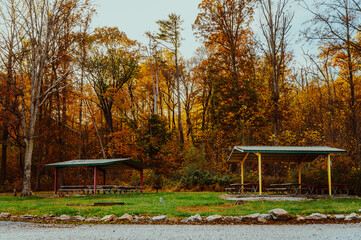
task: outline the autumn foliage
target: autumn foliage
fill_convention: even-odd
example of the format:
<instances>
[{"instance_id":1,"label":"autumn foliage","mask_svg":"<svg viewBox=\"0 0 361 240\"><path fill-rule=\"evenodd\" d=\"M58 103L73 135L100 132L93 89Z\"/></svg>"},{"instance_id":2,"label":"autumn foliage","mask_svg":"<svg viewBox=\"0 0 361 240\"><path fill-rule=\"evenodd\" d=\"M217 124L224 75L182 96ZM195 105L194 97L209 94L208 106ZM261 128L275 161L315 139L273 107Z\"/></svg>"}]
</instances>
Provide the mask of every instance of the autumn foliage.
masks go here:
<instances>
[{"instance_id":1,"label":"autumn foliage","mask_svg":"<svg viewBox=\"0 0 361 240\"><path fill-rule=\"evenodd\" d=\"M0 104L0 142L2 149L0 185L1 191L21 190L24 176L24 163L27 139L34 139L31 168L31 185L33 190L51 190L53 174L44 164L75 159L118 158L132 158L153 166L153 170L145 173L145 184L175 190L223 190L223 186L239 179L239 166L226 163L231 147L238 145L324 145L346 149L348 154L333 157L333 181L345 184L356 194L361 194L361 118L360 103L361 81L359 68L361 43L359 29L354 29L348 40L319 36L317 52L305 54L309 62L303 66L286 46L290 43L286 36L282 41L272 43L286 45L273 48L281 50L282 54L271 53L258 37L252 24L258 0L203 0L198 7L199 13L192 28L203 45L191 59L184 59L180 51L182 27L181 17L171 13L168 20L158 21L160 32L148 33L150 44L143 44L130 38L120 29L113 27L90 28L90 22L94 6L87 1L71 15L73 28L64 29L48 51L53 55L44 63L39 96L34 133L30 138L23 122L29 106L32 87L29 48L34 40L22 35L22 42L15 42L19 35L6 38L12 31L0 35ZM264 164L265 182L296 181L296 167L291 164L278 163L274 164ZM303 181L311 183L326 183L326 161L320 159L303 167ZM91 171L84 169L68 169L64 182L70 184L91 183ZM120 173L116 171L111 173L109 181L121 181L126 184L139 184L138 172ZM255 181L257 177L256 165L248 164L246 168L246 181ZM277 78L277 93L275 89L275 68L278 72ZM319 24L325 24L316 15L314 20ZM69 8L76 7L69 1L65 1ZM172 26L177 28L176 35L172 35ZM89 12L88 16L80 13L85 9Z\"/></svg>"}]
</instances>

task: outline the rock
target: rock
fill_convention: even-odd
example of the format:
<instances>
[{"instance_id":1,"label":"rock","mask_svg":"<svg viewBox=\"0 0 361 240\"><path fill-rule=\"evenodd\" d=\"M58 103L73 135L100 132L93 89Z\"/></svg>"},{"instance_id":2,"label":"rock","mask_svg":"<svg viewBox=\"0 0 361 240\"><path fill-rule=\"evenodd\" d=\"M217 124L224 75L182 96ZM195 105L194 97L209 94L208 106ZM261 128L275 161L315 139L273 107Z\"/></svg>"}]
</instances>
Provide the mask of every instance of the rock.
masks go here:
<instances>
[{"instance_id":1,"label":"rock","mask_svg":"<svg viewBox=\"0 0 361 240\"><path fill-rule=\"evenodd\" d=\"M358 215L355 213L351 213L351 214L346 216L344 220L347 221L349 221L358 219Z\"/></svg>"},{"instance_id":2,"label":"rock","mask_svg":"<svg viewBox=\"0 0 361 240\"><path fill-rule=\"evenodd\" d=\"M334 219L334 216L330 214L328 214L326 215L327 219Z\"/></svg>"},{"instance_id":3,"label":"rock","mask_svg":"<svg viewBox=\"0 0 361 240\"><path fill-rule=\"evenodd\" d=\"M164 199L160 197L160 202L164 202L165 200Z\"/></svg>"},{"instance_id":4,"label":"rock","mask_svg":"<svg viewBox=\"0 0 361 240\"><path fill-rule=\"evenodd\" d=\"M50 215L49 214L45 214L44 213L43 218L50 218Z\"/></svg>"},{"instance_id":5,"label":"rock","mask_svg":"<svg viewBox=\"0 0 361 240\"><path fill-rule=\"evenodd\" d=\"M158 215L160 216L156 216L151 219L154 221L168 221L168 217L165 215Z\"/></svg>"},{"instance_id":6,"label":"rock","mask_svg":"<svg viewBox=\"0 0 361 240\"><path fill-rule=\"evenodd\" d=\"M10 221L17 221L18 220L18 216L10 216Z\"/></svg>"},{"instance_id":7,"label":"rock","mask_svg":"<svg viewBox=\"0 0 361 240\"><path fill-rule=\"evenodd\" d=\"M90 217L92 218L87 218L86 217L85 222L97 222L101 220L100 218L96 217Z\"/></svg>"},{"instance_id":8,"label":"rock","mask_svg":"<svg viewBox=\"0 0 361 240\"><path fill-rule=\"evenodd\" d=\"M68 221L72 220L72 217L68 215L64 215L66 214L62 215L58 218L57 219L61 221Z\"/></svg>"},{"instance_id":9,"label":"rock","mask_svg":"<svg viewBox=\"0 0 361 240\"><path fill-rule=\"evenodd\" d=\"M133 217L132 216L128 214L126 215L124 214L123 216L118 218L117 220L121 220L125 221L124 220L128 221L139 222L145 219L145 217L143 216L140 217L136 215ZM129 216L132 217L132 221L131 218L129 218ZM124 215L124 219L123 217Z\"/></svg>"},{"instance_id":10,"label":"rock","mask_svg":"<svg viewBox=\"0 0 361 240\"><path fill-rule=\"evenodd\" d=\"M361 209L357 210L360 212L358 213L361 213Z\"/></svg>"},{"instance_id":11,"label":"rock","mask_svg":"<svg viewBox=\"0 0 361 240\"><path fill-rule=\"evenodd\" d=\"M244 216L243 216L242 220L247 221L257 220L260 215L260 213L253 213L255 214L251 214Z\"/></svg>"},{"instance_id":12,"label":"rock","mask_svg":"<svg viewBox=\"0 0 361 240\"><path fill-rule=\"evenodd\" d=\"M10 218L11 216L11 214L9 213L3 212L0 214L0 218Z\"/></svg>"},{"instance_id":13,"label":"rock","mask_svg":"<svg viewBox=\"0 0 361 240\"><path fill-rule=\"evenodd\" d=\"M236 222L242 222L243 218L243 216L239 216L236 220Z\"/></svg>"},{"instance_id":14,"label":"rock","mask_svg":"<svg viewBox=\"0 0 361 240\"><path fill-rule=\"evenodd\" d=\"M93 222L95 220L92 218L87 218L83 221L88 222Z\"/></svg>"},{"instance_id":15,"label":"rock","mask_svg":"<svg viewBox=\"0 0 361 240\"><path fill-rule=\"evenodd\" d=\"M102 218L101 217L101 221L105 222L109 222L113 220L115 217L115 215L113 214L109 215L107 215Z\"/></svg>"},{"instance_id":16,"label":"rock","mask_svg":"<svg viewBox=\"0 0 361 240\"><path fill-rule=\"evenodd\" d=\"M299 215L296 215L296 221L300 222L305 221L305 218Z\"/></svg>"},{"instance_id":17,"label":"rock","mask_svg":"<svg viewBox=\"0 0 361 240\"><path fill-rule=\"evenodd\" d=\"M323 214L319 213L314 213L306 217L305 218L305 219L310 220L326 220L327 218L327 216Z\"/></svg>"},{"instance_id":18,"label":"rock","mask_svg":"<svg viewBox=\"0 0 361 240\"><path fill-rule=\"evenodd\" d=\"M265 223L268 221L266 219L262 217L259 217L258 216L257 221L261 223Z\"/></svg>"},{"instance_id":19,"label":"rock","mask_svg":"<svg viewBox=\"0 0 361 240\"><path fill-rule=\"evenodd\" d=\"M188 220L192 222L197 221L202 221L202 216L201 218L200 214L196 214L196 215L189 217Z\"/></svg>"},{"instance_id":20,"label":"rock","mask_svg":"<svg viewBox=\"0 0 361 240\"><path fill-rule=\"evenodd\" d=\"M333 216L335 220L344 220L345 218L345 216L340 214L335 215Z\"/></svg>"},{"instance_id":21,"label":"rock","mask_svg":"<svg viewBox=\"0 0 361 240\"><path fill-rule=\"evenodd\" d=\"M75 220L80 221L85 221L86 218L78 215L74 217Z\"/></svg>"},{"instance_id":22,"label":"rock","mask_svg":"<svg viewBox=\"0 0 361 240\"><path fill-rule=\"evenodd\" d=\"M31 220L35 217L34 216L29 214L24 214L26 215L21 215L19 218L22 220Z\"/></svg>"},{"instance_id":23,"label":"rock","mask_svg":"<svg viewBox=\"0 0 361 240\"><path fill-rule=\"evenodd\" d=\"M179 222L179 219L175 217L174 217L170 219L169 218L169 222L175 224Z\"/></svg>"},{"instance_id":24,"label":"rock","mask_svg":"<svg viewBox=\"0 0 361 240\"><path fill-rule=\"evenodd\" d=\"M269 220L271 219L271 215L269 214L260 214L258 218L257 219L258 222L265 223Z\"/></svg>"},{"instance_id":25,"label":"rock","mask_svg":"<svg viewBox=\"0 0 361 240\"><path fill-rule=\"evenodd\" d=\"M286 210L282 209L278 209L280 208L276 209L273 209L269 211L270 217L271 215L272 219L282 221L288 220L292 218L292 217Z\"/></svg>"},{"instance_id":26,"label":"rock","mask_svg":"<svg viewBox=\"0 0 361 240\"><path fill-rule=\"evenodd\" d=\"M229 222L233 221L237 218L236 217L230 216L227 216L223 217L223 220Z\"/></svg>"},{"instance_id":27,"label":"rock","mask_svg":"<svg viewBox=\"0 0 361 240\"><path fill-rule=\"evenodd\" d=\"M218 215L211 215L213 216L208 216L206 219L207 222L214 222L221 221L222 220L222 216Z\"/></svg>"},{"instance_id":28,"label":"rock","mask_svg":"<svg viewBox=\"0 0 361 240\"><path fill-rule=\"evenodd\" d=\"M151 219L148 215L145 219L146 222L151 222L152 221L152 217Z\"/></svg>"},{"instance_id":29,"label":"rock","mask_svg":"<svg viewBox=\"0 0 361 240\"><path fill-rule=\"evenodd\" d=\"M181 220L181 223L188 223L189 221L189 219L187 218L185 218Z\"/></svg>"},{"instance_id":30,"label":"rock","mask_svg":"<svg viewBox=\"0 0 361 240\"><path fill-rule=\"evenodd\" d=\"M258 217L264 218L266 220L271 220L272 218L270 214L260 214L260 216Z\"/></svg>"},{"instance_id":31,"label":"rock","mask_svg":"<svg viewBox=\"0 0 361 240\"><path fill-rule=\"evenodd\" d=\"M117 220L122 221L133 221L133 218L130 214L126 213L125 214L118 218Z\"/></svg>"}]
</instances>

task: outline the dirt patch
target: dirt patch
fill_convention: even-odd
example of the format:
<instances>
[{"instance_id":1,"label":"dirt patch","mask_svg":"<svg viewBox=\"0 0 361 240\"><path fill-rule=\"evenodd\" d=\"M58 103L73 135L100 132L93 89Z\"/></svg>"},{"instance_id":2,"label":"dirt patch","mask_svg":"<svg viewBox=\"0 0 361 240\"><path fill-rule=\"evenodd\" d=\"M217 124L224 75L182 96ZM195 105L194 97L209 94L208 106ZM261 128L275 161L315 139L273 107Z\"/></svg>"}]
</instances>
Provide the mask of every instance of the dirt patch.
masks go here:
<instances>
[{"instance_id":1,"label":"dirt patch","mask_svg":"<svg viewBox=\"0 0 361 240\"><path fill-rule=\"evenodd\" d=\"M236 208L240 206L233 204L235 203L226 203L224 204L212 205L194 206L178 207L174 208L179 211L187 212L191 213L206 212L210 212L216 210L222 212L227 211L225 210L232 208Z\"/></svg>"}]
</instances>

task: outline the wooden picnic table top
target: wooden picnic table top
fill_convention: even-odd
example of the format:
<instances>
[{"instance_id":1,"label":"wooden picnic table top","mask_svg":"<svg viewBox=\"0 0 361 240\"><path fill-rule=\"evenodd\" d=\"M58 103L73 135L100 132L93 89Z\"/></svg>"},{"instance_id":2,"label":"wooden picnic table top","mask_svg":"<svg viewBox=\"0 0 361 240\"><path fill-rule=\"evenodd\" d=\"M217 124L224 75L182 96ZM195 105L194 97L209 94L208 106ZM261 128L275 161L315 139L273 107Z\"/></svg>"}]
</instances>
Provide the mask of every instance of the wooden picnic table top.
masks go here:
<instances>
[{"instance_id":1,"label":"wooden picnic table top","mask_svg":"<svg viewBox=\"0 0 361 240\"><path fill-rule=\"evenodd\" d=\"M96 185L97 189L113 189L111 188L118 189L137 189L142 187L140 186L128 186L110 185ZM94 185L63 185L65 186L61 186L60 189L66 189L70 188L75 189L93 189L94 187Z\"/></svg>"},{"instance_id":2,"label":"wooden picnic table top","mask_svg":"<svg viewBox=\"0 0 361 240\"><path fill-rule=\"evenodd\" d=\"M230 186L240 186L255 185L260 185L257 183L242 183L244 184L240 183L232 183L234 184L230 184Z\"/></svg>"},{"instance_id":3,"label":"wooden picnic table top","mask_svg":"<svg viewBox=\"0 0 361 240\"><path fill-rule=\"evenodd\" d=\"M250 184L247 183L242 183L244 184L240 183L232 183L234 184L230 184L230 186L246 186Z\"/></svg>"},{"instance_id":4,"label":"wooden picnic table top","mask_svg":"<svg viewBox=\"0 0 361 240\"><path fill-rule=\"evenodd\" d=\"M84 185L64 185L59 188L85 188L88 186Z\"/></svg>"},{"instance_id":5,"label":"wooden picnic table top","mask_svg":"<svg viewBox=\"0 0 361 240\"><path fill-rule=\"evenodd\" d=\"M284 187L291 186L299 186L302 184L298 183L282 183L278 184L270 184L270 186L275 187L280 186Z\"/></svg>"}]
</instances>

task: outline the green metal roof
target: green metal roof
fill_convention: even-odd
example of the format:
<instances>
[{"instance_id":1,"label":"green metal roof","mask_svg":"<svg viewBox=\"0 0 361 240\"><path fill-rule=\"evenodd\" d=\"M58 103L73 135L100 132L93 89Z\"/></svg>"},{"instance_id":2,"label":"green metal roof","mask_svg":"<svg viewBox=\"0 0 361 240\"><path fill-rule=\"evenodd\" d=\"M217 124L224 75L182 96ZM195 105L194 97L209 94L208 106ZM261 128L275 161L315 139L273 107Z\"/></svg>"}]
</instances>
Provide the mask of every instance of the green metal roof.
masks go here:
<instances>
[{"instance_id":1,"label":"green metal roof","mask_svg":"<svg viewBox=\"0 0 361 240\"><path fill-rule=\"evenodd\" d=\"M113 168L134 169L138 169L138 170L146 168L152 168L152 167L148 165L138 161L133 160L129 158L124 158L122 159L95 159L77 160L73 160L55 163L47 164L46 163L45 167L52 167L61 168L66 167L87 166L98 166L101 168L108 168L106 169Z\"/></svg>"},{"instance_id":2,"label":"green metal roof","mask_svg":"<svg viewBox=\"0 0 361 240\"><path fill-rule=\"evenodd\" d=\"M242 161L246 156L246 160L251 161L255 161L259 158L254 154L249 153L260 153L261 155L262 161L277 161L310 162L314 160L319 156L324 154L337 153L346 153L346 150L323 146L235 146L232 151L227 161L230 162L237 162Z\"/></svg>"}]
</instances>

